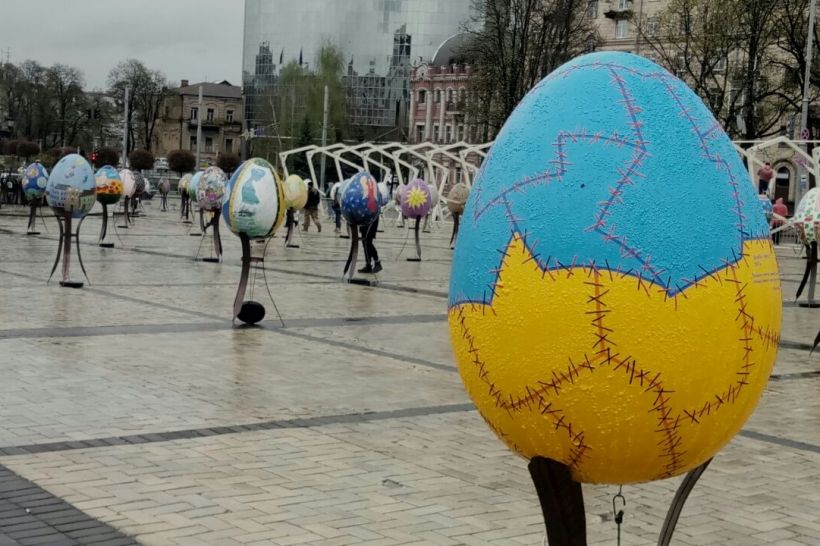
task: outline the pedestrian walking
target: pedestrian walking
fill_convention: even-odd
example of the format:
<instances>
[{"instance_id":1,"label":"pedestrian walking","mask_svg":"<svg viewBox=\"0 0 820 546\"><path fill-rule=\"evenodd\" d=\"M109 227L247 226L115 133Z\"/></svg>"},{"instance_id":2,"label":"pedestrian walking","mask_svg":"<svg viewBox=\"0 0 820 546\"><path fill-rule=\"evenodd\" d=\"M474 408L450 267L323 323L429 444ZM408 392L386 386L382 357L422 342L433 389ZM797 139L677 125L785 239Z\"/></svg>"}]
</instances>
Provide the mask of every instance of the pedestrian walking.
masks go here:
<instances>
[{"instance_id":1,"label":"pedestrian walking","mask_svg":"<svg viewBox=\"0 0 820 546\"><path fill-rule=\"evenodd\" d=\"M377 273L383 270L378 253L373 242L376 236L378 230L379 220L378 214L374 221L367 225L358 226L359 228L365 255L365 267L359 269L359 273Z\"/></svg>"},{"instance_id":2,"label":"pedestrian walking","mask_svg":"<svg viewBox=\"0 0 820 546\"><path fill-rule=\"evenodd\" d=\"M307 202L304 209L304 218L303 231L307 233L312 218L315 223L320 234L322 227L319 218L319 207L321 200L321 194L315 187L313 181L308 181L308 195Z\"/></svg>"},{"instance_id":3,"label":"pedestrian walking","mask_svg":"<svg viewBox=\"0 0 820 546\"><path fill-rule=\"evenodd\" d=\"M769 185L771 181L774 176L774 172L771 166L771 162L766 162L764 166L759 169L757 173L758 179L758 188L759 194L766 194L768 191Z\"/></svg>"},{"instance_id":4,"label":"pedestrian walking","mask_svg":"<svg viewBox=\"0 0 820 546\"><path fill-rule=\"evenodd\" d=\"M788 208L785 204L782 198L778 198L775 203L773 207L773 212L778 215L784 218L788 218ZM777 228L783 225L783 221L773 217L772 222L772 228ZM774 244L778 245L780 244L781 234L783 232L776 232L773 237Z\"/></svg>"}]
</instances>

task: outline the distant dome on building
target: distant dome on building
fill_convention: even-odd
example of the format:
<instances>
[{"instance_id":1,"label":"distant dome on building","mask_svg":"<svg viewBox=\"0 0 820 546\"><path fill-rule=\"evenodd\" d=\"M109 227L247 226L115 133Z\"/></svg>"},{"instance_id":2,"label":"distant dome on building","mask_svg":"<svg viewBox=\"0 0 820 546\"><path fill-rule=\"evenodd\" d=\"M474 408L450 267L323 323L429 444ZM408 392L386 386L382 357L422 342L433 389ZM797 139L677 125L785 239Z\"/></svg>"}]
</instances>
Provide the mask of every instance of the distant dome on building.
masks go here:
<instances>
[{"instance_id":1,"label":"distant dome on building","mask_svg":"<svg viewBox=\"0 0 820 546\"><path fill-rule=\"evenodd\" d=\"M465 53L467 44L469 43L470 35L466 33L459 33L450 37L441 44L434 55L432 61L432 66L448 66L454 64L466 64L468 55Z\"/></svg>"}]
</instances>

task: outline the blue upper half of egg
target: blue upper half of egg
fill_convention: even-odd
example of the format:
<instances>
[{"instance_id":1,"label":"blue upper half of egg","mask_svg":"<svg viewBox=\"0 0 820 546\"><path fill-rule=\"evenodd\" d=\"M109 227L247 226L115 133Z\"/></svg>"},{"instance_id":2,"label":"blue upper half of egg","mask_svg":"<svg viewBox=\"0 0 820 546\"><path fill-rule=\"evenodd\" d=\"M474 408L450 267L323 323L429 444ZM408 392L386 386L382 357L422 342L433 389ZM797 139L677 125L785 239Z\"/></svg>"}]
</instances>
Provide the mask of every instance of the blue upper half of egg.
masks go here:
<instances>
[{"instance_id":1,"label":"blue upper half of egg","mask_svg":"<svg viewBox=\"0 0 820 546\"><path fill-rule=\"evenodd\" d=\"M768 228L749 175L727 135L698 96L669 72L647 59L626 53L604 52L582 56L566 64L544 79L524 98L503 127L479 173L467 203L455 255L450 287L450 304L491 301L503 255L512 237L520 235L543 270L595 264L596 268L618 271L656 283L673 295L742 257L743 241L768 237Z\"/></svg>"}]
</instances>

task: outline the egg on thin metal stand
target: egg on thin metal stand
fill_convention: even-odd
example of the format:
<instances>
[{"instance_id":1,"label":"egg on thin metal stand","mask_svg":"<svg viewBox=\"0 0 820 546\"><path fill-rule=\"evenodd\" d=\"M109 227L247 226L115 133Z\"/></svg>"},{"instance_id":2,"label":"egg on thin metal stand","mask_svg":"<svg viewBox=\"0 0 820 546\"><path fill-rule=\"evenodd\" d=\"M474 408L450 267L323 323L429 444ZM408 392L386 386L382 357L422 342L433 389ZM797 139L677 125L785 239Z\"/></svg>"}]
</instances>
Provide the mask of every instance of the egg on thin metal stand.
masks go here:
<instances>
[{"instance_id":1,"label":"egg on thin metal stand","mask_svg":"<svg viewBox=\"0 0 820 546\"><path fill-rule=\"evenodd\" d=\"M261 321L265 315L265 308L261 303L252 299L245 300L251 267L261 270L268 294L278 312L267 282L264 265L265 251L271 238L284 221L285 209L283 186L272 165L262 158L252 158L241 164L234 172L227 184L225 198L222 207L222 216L229 229L240 238L242 249L242 269L233 306L233 319L252 325ZM261 243L255 246L257 253L252 253L252 242ZM254 283L250 283L251 299L254 292ZM280 322L284 325L281 315L279 315Z\"/></svg>"},{"instance_id":2,"label":"egg on thin metal stand","mask_svg":"<svg viewBox=\"0 0 820 546\"><path fill-rule=\"evenodd\" d=\"M448 303L452 347L465 388L491 430L513 451L526 459L541 505L550 546L587 543L581 483L616 485L613 502L616 525L623 522L624 498L617 486L685 475L663 525L659 544L668 545L686 499L714 456L738 433L753 411L767 383L779 347L782 303L778 265L768 226L745 167L731 141L698 96L680 80L648 59L626 53L600 52L575 58L538 83L515 109L499 133L468 198L454 253Z\"/></svg>"},{"instance_id":3,"label":"egg on thin metal stand","mask_svg":"<svg viewBox=\"0 0 820 546\"><path fill-rule=\"evenodd\" d=\"M54 167L48 179L45 195L47 202L54 212L60 227L60 237L57 255L48 281L52 277L62 256L63 262L61 287L81 288L84 283L70 280L70 258L72 237L76 238L76 247L77 255L83 274L90 283L82 260L79 241L79 231L84 219L95 203L96 197L96 183L93 169L88 161L78 154L69 154L61 159ZM79 220L76 231L72 230L72 220Z\"/></svg>"},{"instance_id":4,"label":"egg on thin metal stand","mask_svg":"<svg viewBox=\"0 0 820 546\"><path fill-rule=\"evenodd\" d=\"M407 261L416 262L420 262L422 258L420 239L420 223L422 218L426 219L431 210L433 203L433 198L430 186L423 180L418 178L411 181L400 195L400 204L402 216L415 221L413 226L416 251L416 256L407 258Z\"/></svg>"},{"instance_id":5,"label":"egg on thin metal stand","mask_svg":"<svg viewBox=\"0 0 820 546\"><path fill-rule=\"evenodd\" d=\"M35 162L26 167L23 176L22 189L30 208L28 223L26 235L38 235L41 233L36 230L36 212L42 205L48 179L48 173L44 166L38 162ZM42 224L46 225L44 219Z\"/></svg>"}]
</instances>

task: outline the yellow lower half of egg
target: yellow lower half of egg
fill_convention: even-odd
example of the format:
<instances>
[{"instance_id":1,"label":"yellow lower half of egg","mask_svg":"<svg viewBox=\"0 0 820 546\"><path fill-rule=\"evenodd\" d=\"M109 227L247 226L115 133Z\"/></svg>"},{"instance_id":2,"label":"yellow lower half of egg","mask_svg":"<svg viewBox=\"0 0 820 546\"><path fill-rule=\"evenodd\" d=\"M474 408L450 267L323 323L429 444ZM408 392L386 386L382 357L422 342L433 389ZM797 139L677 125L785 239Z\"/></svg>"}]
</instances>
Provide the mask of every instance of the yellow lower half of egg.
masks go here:
<instances>
[{"instance_id":1,"label":"yellow lower half of egg","mask_svg":"<svg viewBox=\"0 0 820 546\"><path fill-rule=\"evenodd\" d=\"M623 273L599 268L592 264L545 272L537 264L520 238L514 238L506 251L491 304L459 304L450 309L449 320L455 355L465 387L488 425L512 449L527 459L539 455L567 464L578 482L621 484L659 479L681 474L708 460L740 430L759 400L774 363L780 335L781 297L777 263L770 240L745 241L741 259L701 279L673 297L662 287Z\"/></svg>"}]
</instances>

